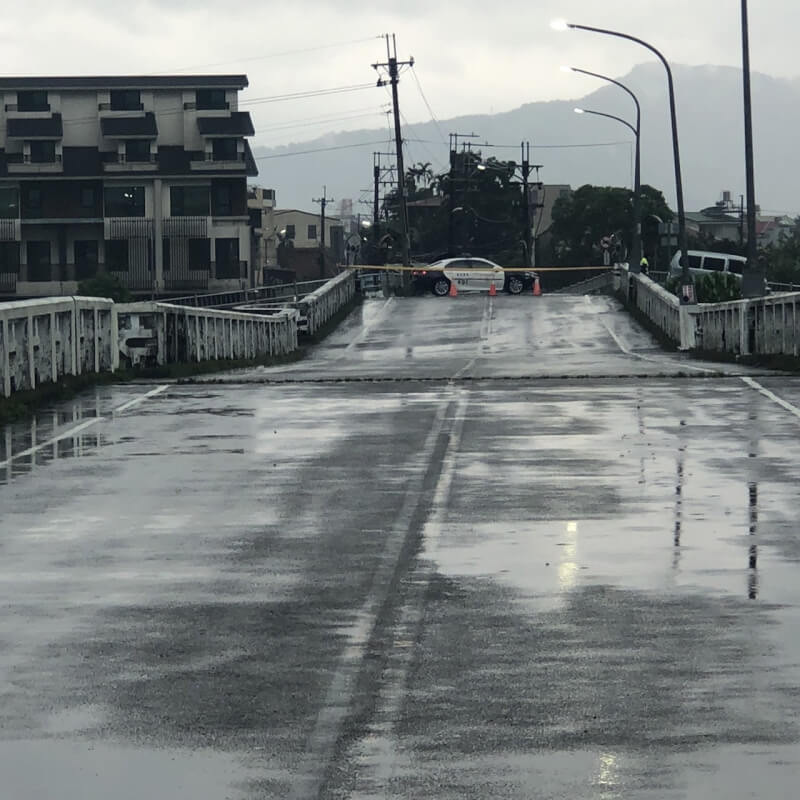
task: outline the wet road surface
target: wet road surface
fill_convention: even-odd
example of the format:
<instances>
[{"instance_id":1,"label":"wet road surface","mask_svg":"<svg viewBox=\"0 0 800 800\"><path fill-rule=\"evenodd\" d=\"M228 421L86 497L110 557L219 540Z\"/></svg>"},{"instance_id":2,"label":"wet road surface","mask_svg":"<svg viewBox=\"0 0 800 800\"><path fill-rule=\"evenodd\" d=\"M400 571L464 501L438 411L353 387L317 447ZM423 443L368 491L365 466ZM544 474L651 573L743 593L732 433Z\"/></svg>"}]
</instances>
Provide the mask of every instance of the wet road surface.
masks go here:
<instances>
[{"instance_id":1,"label":"wet road surface","mask_svg":"<svg viewBox=\"0 0 800 800\"><path fill-rule=\"evenodd\" d=\"M14 800L333 798L795 798L800 780L800 510L800 379L667 355L608 298L465 297L370 300L305 360L290 366L225 374L196 384L101 387L0 435L0 797Z\"/></svg>"}]
</instances>

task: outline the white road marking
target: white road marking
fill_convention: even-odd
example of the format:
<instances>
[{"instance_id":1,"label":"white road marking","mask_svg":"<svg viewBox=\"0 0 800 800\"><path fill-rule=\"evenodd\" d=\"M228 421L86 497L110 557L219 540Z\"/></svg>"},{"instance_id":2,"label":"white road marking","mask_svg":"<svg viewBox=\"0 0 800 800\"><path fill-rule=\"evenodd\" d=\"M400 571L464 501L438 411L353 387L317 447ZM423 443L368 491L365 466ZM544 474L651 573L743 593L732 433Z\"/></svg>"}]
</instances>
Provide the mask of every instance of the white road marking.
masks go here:
<instances>
[{"instance_id":1,"label":"white road marking","mask_svg":"<svg viewBox=\"0 0 800 800\"><path fill-rule=\"evenodd\" d=\"M104 420L104 417L93 417L43 442L33 446L23 451L13 454L0 463L0 468L7 466L14 460L31 455L64 439L69 438Z\"/></svg>"},{"instance_id":2,"label":"white road marking","mask_svg":"<svg viewBox=\"0 0 800 800\"><path fill-rule=\"evenodd\" d=\"M386 300L380 309L376 313L370 323L364 327L356 338L347 345L345 352L350 351L364 340L367 335L382 321L390 307L394 302L397 297L393 296Z\"/></svg>"},{"instance_id":3,"label":"white road marking","mask_svg":"<svg viewBox=\"0 0 800 800\"><path fill-rule=\"evenodd\" d=\"M451 381L458 380L474 366L487 344L491 333L493 313L493 298L489 295L487 301L484 305L478 344L477 343L478 354L470 360L451 377Z\"/></svg>"},{"instance_id":4,"label":"white road marking","mask_svg":"<svg viewBox=\"0 0 800 800\"><path fill-rule=\"evenodd\" d=\"M798 418L800 418L800 408L783 399L750 377L742 377L741 379L745 384L754 389Z\"/></svg>"},{"instance_id":5,"label":"white road marking","mask_svg":"<svg viewBox=\"0 0 800 800\"><path fill-rule=\"evenodd\" d=\"M634 352L625 343L611 328L606 321L601 319L600 322L619 348L625 355L655 364L666 365L666 364L675 365L675 361L663 357L657 358ZM680 362L681 368L711 374L717 374L719 370L710 369L682 362ZM592 298L587 295L584 301L589 305L593 305Z\"/></svg>"},{"instance_id":6,"label":"white road marking","mask_svg":"<svg viewBox=\"0 0 800 800\"><path fill-rule=\"evenodd\" d=\"M0 468L7 466L17 459L26 457L65 439L70 438L101 422L107 421L108 417L98 416L86 420L52 437L25 450L11 455L4 460L0 462ZM165 391L170 385L162 385L121 405L110 413L114 416L135 406Z\"/></svg>"},{"instance_id":7,"label":"white road marking","mask_svg":"<svg viewBox=\"0 0 800 800\"><path fill-rule=\"evenodd\" d=\"M112 411L113 416L119 414L163 392L170 387L168 384L166 385L162 385L142 395L124 403Z\"/></svg>"}]
</instances>

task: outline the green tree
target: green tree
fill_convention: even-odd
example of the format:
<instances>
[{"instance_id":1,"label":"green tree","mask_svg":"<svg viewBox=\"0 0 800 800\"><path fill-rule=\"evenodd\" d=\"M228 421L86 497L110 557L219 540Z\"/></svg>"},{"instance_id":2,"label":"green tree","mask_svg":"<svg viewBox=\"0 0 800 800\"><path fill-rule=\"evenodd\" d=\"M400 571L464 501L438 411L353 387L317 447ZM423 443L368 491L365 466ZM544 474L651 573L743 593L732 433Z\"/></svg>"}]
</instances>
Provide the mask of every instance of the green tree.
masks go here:
<instances>
[{"instance_id":1,"label":"green tree","mask_svg":"<svg viewBox=\"0 0 800 800\"><path fill-rule=\"evenodd\" d=\"M556 260L559 264L580 266L601 264L603 257L601 243L603 237L614 235L623 242L629 252L632 244L633 192L622 187L599 187L585 184L569 195L559 198L555 203L552 214L553 222L551 229ZM648 185L642 185L641 190L641 213L643 222L643 245L646 254L657 244L658 228L644 224L650 217L657 217L665 222L672 220L673 215L660 191Z\"/></svg>"},{"instance_id":2,"label":"green tree","mask_svg":"<svg viewBox=\"0 0 800 800\"><path fill-rule=\"evenodd\" d=\"M488 258L509 265L522 264L523 219L521 182L516 163L490 158L484 161L480 152L467 150L456 155L454 177L448 172L434 175L429 164L412 165L407 171L406 186L412 254L422 261L448 254L452 229L452 254L465 253ZM389 229L398 243L400 230L399 205L396 191L386 197L383 208Z\"/></svg>"},{"instance_id":3,"label":"green tree","mask_svg":"<svg viewBox=\"0 0 800 800\"><path fill-rule=\"evenodd\" d=\"M110 299L117 303L130 302L132 298L131 294L127 288L121 283L117 277L109 274L101 274L92 278L81 281L78 287L78 294L87 297L97 297Z\"/></svg>"}]
</instances>

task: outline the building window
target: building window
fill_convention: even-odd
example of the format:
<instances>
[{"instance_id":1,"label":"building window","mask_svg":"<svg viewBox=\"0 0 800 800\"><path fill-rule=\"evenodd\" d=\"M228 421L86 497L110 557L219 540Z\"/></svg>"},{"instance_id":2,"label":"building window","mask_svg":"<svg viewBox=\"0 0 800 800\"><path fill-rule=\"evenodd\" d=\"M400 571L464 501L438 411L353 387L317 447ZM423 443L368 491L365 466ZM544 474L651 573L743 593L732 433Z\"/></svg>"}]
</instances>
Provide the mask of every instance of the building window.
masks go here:
<instances>
[{"instance_id":1,"label":"building window","mask_svg":"<svg viewBox=\"0 0 800 800\"><path fill-rule=\"evenodd\" d=\"M18 190L14 187L5 187L0 189L0 218L10 219L19 218L20 214Z\"/></svg>"},{"instance_id":2,"label":"building window","mask_svg":"<svg viewBox=\"0 0 800 800\"><path fill-rule=\"evenodd\" d=\"M110 90L110 106L111 110L141 110L143 107L141 102L140 91L131 89L124 89L120 90Z\"/></svg>"},{"instance_id":3,"label":"building window","mask_svg":"<svg viewBox=\"0 0 800 800\"><path fill-rule=\"evenodd\" d=\"M198 89L196 92L196 108L199 110L219 110L228 108L228 104L226 100L226 94L224 89Z\"/></svg>"},{"instance_id":4,"label":"building window","mask_svg":"<svg viewBox=\"0 0 800 800\"><path fill-rule=\"evenodd\" d=\"M107 240L105 244L106 262L107 269L111 272L124 272L128 270L129 263L128 256L128 241L123 239L119 240Z\"/></svg>"},{"instance_id":5,"label":"building window","mask_svg":"<svg viewBox=\"0 0 800 800\"><path fill-rule=\"evenodd\" d=\"M29 142L30 150L30 163L54 163L56 160L56 145L55 141L46 141L37 140Z\"/></svg>"},{"instance_id":6,"label":"building window","mask_svg":"<svg viewBox=\"0 0 800 800\"><path fill-rule=\"evenodd\" d=\"M88 187L83 186L80 190L80 204L82 209L94 209L96 205L96 194L95 187L90 186Z\"/></svg>"},{"instance_id":7,"label":"building window","mask_svg":"<svg viewBox=\"0 0 800 800\"><path fill-rule=\"evenodd\" d=\"M76 279L81 280L93 277L97 274L99 258L99 246L97 240L76 240L74 244L74 255Z\"/></svg>"},{"instance_id":8,"label":"building window","mask_svg":"<svg viewBox=\"0 0 800 800\"><path fill-rule=\"evenodd\" d=\"M18 242L0 242L0 273L6 274L11 273L18 274L19 268L20 247Z\"/></svg>"},{"instance_id":9,"label":"building window","mask_svg":"<svg viewBox=\"0 0 800 800\"><path fill-rule=\"evenodd\" d=\"M23 187L22 194L22 218L42 218L42 193L41 189L34 187Z\"/></svg>"},{"instance_id":10,"label":"building window","mask_svg":"<svg viewBox=\"0 0 800 800\"><path fill-rule=\"evenodd\" d=\"M309 224L307 227L307 238L310 240L317 240L317 224Z\"/></svg>"},{"instance_id":11,"label":"building window","mask_svg":"<svg viewBox=\"0 0 800 800\"><path fill-rule=\"evenodd\" d=\"M106 188L104 193L105 207L105 217L145 217L145 191L143 186L112 186Z\"/></svg>"},{"instance_id":12,"label":"building window","mask_svg":"<svg viewBox=\"0 0 800 800\"><path fill-rule=\"evenodd\" d=\"M34 281L47 281L51 280L51 245L49 240L47 241L28 241L26 247L27 254L28 274L29 280Z\"/></svg>"},{"instance_id":13,"label":"building window","mask_svg":"<svg viewBox=\"0 0 800 800\"><path fill-rule=\"evenodd\" d=\"M49 111L48 96L46 90L31 90L27 91L17 91L17 110L29 112L45 111Z\"/></svg>"},{"instance_id":14,"label":"building window","mask_svg":"<svg viewBox=\"0 0 800 800\"><path fill-rule=\"evenodd\" d=\"M236 161L238 157L237 144L238 140L235 138L221 138L213 140L212 150L214 161Z\"/></svg>"},{"instance_id":15,"label":"building window","mask_svg":"<svg viewBox=\"0 0 800 800\"><path fill-rule=\"evenodd\" d=\"M239 242L238 238L218 238L215 242L216 274L217 278L239 278Z\"/></svg>"},{"instance_id":16,"label":"building window","mask_svg":"<svg viewBox=\"0 0 800 800\"><path fill-rule=\"evenodd\" d=\"M170 239L167 237L162 237L162 260L163 270L166 272L170 271L171 267L171 252Z\"/></svg>"},{"instance_id":17,"label":"building window","mask_svg":"<svg viewBox=\"0 0 800 800\"><path fill-rule=\"evenodd\" d=\"M172 186L170 190L170 210L171 216L209 216L209 188L205 186Z\"/></svg>"},{"instance_id":18,"label":"building window","mask_svg":"<svg viewBox=\"0 0 800 800\"><path fill-rule=\"evenodd\" d=\"M232 192L230 185L225 183L218 183L213 186L212 197L213 201L212 206L212 212L213 216L233 216Z\"/></svg>"},{"instance_id":19,"label":"building window","mask_svg":"<svg viewBox=\"0 0 800 800\"><path fill-rule=\"evenodd\" d=\"M126 161L131 162L147 162L151 161L151 157L150 140L144 139L137 139L135 140L126 140L125 145L125 153Z\"/></svg>"},{"instance_id":20,"label":"building window","mask_svg":"<svg viewBox=\"0 0 800 800\"><path fill-rule=\"evenodd\" d=\"M189 266L190 270L201 270L208 271L210 268L210 239L206 238L193 238L188 240L188 244Z\"/></svg>"},{"instance_id":21,"label":"building window","mask_svg":"<svg viewBox=\"0 0 800 800\"><path fill-rule=\"evenodd\" d=\"M286 232L284 237L288 240L295 240L295 224L287 224L285 230Z\"/></svg>"}]
</instances>

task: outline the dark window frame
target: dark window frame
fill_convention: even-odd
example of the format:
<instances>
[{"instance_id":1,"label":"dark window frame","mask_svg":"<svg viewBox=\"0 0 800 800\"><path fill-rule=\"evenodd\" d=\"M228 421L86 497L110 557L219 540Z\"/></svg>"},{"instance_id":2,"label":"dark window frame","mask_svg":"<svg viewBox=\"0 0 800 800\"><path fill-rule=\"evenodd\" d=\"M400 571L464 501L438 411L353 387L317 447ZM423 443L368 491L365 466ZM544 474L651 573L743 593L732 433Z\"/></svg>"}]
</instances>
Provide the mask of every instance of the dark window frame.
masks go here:
<instances>
[{"instance_id":1,"label":"dark window frame","mask_svg":"<svg viewBox=\"0 0 800 800\"><path fill-rule=\"evenodd\" d=\"M211 212L211 201L209 187L205 185L201 186L191 186L179 185L170 187L170 216L178 217L189 216L209 216ZM197 205L194 201L199 199L205 200ZM196 192L194 199L190 196ZM199 198L202 190L203 197ZM189 201L187 204L187 194Z\"/></svg>"},{"instance_id":2,"label":"dark window frame","mask_svg":"<svg viewBox=\"0 0 800 800\"><path fill-rule=\"evenodd\" d=\"M49 111L50 109L48 94L47 90L17 90L17 110L20 111L30 112Z\"/></svg>"},{"instance_id":3,"label":"dark window frame","mask_svg":"<svg viewBox=\"0 0 800 800\"><path fill-rule=\"evenodd\" d=\"M16 186L0 187L0 218L5 219L15 219L20 217L20 192ZM8 195L8 200L4 199L4 195Z\"/></svg>"},{"instance_id":4,"label":"dark window frame","mask_svg":"<svg viewBox=\"0 0 800 800\"><path fill-rule=\"evenodd\" d=\"M212 140L212 159L215 161L237 161L239 157L238 148L238 143L239 139L235 137L221 137Z\"/></svg>"},{"instance_id":5,"label":"dark window frame","mask_svg":"<svg viewBox=\"0 0 800 800\"><path fill-rule=\"evenodd\" d=\"M226 98L226 93L224 89L214 88L208 88L204 89L197 89L195 97L196 110L225 110L229 108L229 104Z\"/></svg>"},{"instance_id":6,"label":"dark window frame","mask_svg":"<svg viewBox=\"0 0 800 800\"><path fill-rule=\"evenodd\" d=\"M317 240L318 238L317 224L307 224L307 238L310 240Z\"/></svg>"},{"instance_id":7,"label":"dark window frame","mask_svg":"<svg viewBox=\"0 0 800 800\"><path fill-rule=\"evenodd\" d=\"M129 257L128 240L124 239L113 239L105 241L105 261L107 269L111 272L127 272L130 266Z\"/></svg>"},{"instance_id":8,"label":"dark window frame","mask_svg":"<svg viewBox=\"0 0 800 800\"><path fill-rule=\"evenodd\" d=\"M134 89L112 89L110 92L110 102L109 104L110 110L121 111L142 110L141 94L140 90Z\"/></svg>"},{"instance_id":9,"label":"dark window frame","mask_svg":"<svg viewBox=\"0 0 800 800\"><path fill-rule=\"evenodd\" d=\"M148 163L152 161L151 142L149 139L129 139L124 141L125 155L126 162L135 163Z\"/></svg>"},{"instance_id":10,"label":"dark window frame","mask_svg":"<svg viewBox=\"0 0 800 800\"><path fill-rule=\"evenodd\" d=\"M129 186L106 186L104 193L104 217L144 217L146 213L146 199L145 186L131 185ZM131 192L131 197L127 198L123 195L126 191ZM119 192L123 193L121 197L114 196Z\"/></svg>"},{"instance_id":11,"label":"dark window frame","mask_svg":"<svg viewBox=\"0 0 800 800\"><path fill-rule=\"evenodd\" d=\"M29 163L48 164L57 162L56 143L54 140L32 140L28 142L30 150Z\"/></svg>"}]
</instances>

